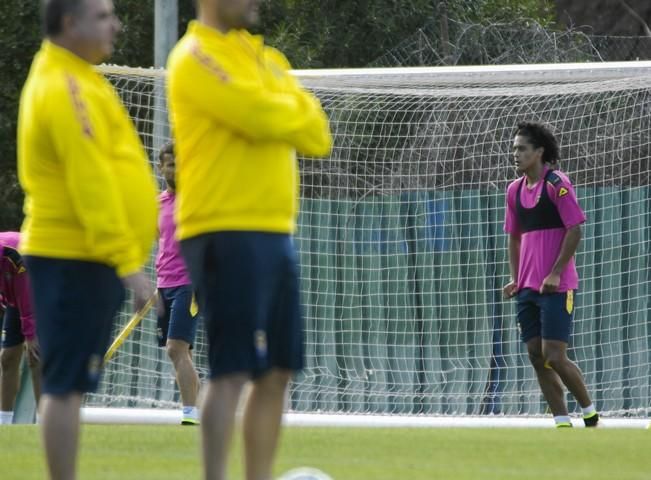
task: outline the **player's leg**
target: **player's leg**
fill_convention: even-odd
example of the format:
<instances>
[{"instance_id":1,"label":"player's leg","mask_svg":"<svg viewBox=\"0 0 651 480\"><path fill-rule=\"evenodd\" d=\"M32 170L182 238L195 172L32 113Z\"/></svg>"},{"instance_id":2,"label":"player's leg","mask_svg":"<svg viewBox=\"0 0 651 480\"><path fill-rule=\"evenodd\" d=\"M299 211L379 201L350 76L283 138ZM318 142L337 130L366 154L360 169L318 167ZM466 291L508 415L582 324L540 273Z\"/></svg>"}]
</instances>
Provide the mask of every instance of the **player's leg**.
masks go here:
<instances>
[{"instance_id":1,"label":"player's leg","mask_svg":"<svg viewBox=\"0 0 651 480\"><path fill-rule=\"evenodd\" d=\"M246 472L246 480L266 480L271 478L273 464L281 429L281 423L287 385L293 372L301 369L303 365L303 330L300 301L298 261L291 237L281 235L261 234L260 255L270 263L273 257L275 265L267 271L262 268L257 277L263 278L268 289L275 287L270 307L266 310L266 338L256 339L256 348L260 357L266 357L266 364L270 369L254 380L252 389L247 403L244 420L244 429Z\"/></svg>"},{"instance_id":2,"label":"player's leg","mask_svg":"<svg viewBox=\"0 0 651 480\"><path fill-rule=\"evenodd\" d=\"M16 399L20 386L20 375L24 344L24 338L21 331L21 325L19 311L13 307L7 307L4 312L2 331L2 341L0 345L0 424L12 424Z\"/></svg>"},{"instance_id":3,"label":"player's leg","mask_svg":"<svg viewBox=\"0 0 651 480\"><path fill-rule=\"evenodd\" d=\"M51 480L67 480L75 478L76 453L78 446L80 421L79 415L82 399L82 393L72 393L64 395L54 395L44 394L41 400L40 411L42 436L45 447L47 461Z\"/></svg>"},{"instance_id":4,"label":"player's leg","mask_svg":"<svg viewBox=\"0 0 651 480\"><path fill-rule=\"evenodd\" d=\"M1 380L0 389L1 393L0 397L0 414L11 414L13 417L13 412L17 394L19 390L20 380L20 365L22 360L23 348L23 344L10 347L3 347L0 351L0 362ZM0 423L4 423L1 416Z\"/></svg>"},{"instance_id":5,"label":"player's leg","mask_svg":"<svg viewBox=\"0 0 651 480\"><path fill-rule=\"evenodd\" d=\"M599 421L599 416L592 402L584 380L583 374L578 366L567 357L567 343L556 340L545 339L543 342L543 354L547 360L548 364L557 372L563 383L576 399L582 409L584 422L587 427L596 427Z\"/></svg>"},{"instance_id":6,"label":"player's leg","mask_svg":"<svg viewBox=\"0 0 651 480\"><path fill-rule=\"evenodd\" d=\"M114 316L122 302L124 295L122 284L114 270L107 266L88 262L31 257L26 257L33 294L42 366L41 424L48 469L52 480L74 480L79 438L79 411L84 393L96 390L99 381L103 356L107 348Z\"/></svg>"},{"instance_id":7,"label":"player's leg","mask_svg":"<svg viewBox=\"0 0 651 480\"><path fill-rule=\"evenodd\" d=\"M254 232L220 232L183 241L181 245L197 294L209 344L210 379L202 407L202 425L204 460L206 479L223 478L235 411L243 386L251 376L261 378L275 366L270 361L275 342L268 342L274 307L275 289L281 286L279 270L284 264L279 256L277 238L269 247L267 235ZM280 396L287 379L278 382L278 377L273 376L263 383L257 397L266 399L270 389L274 398ZM277 425L282 409L275 401L270 414L267 406L261 407L256 418L265 417L263 425ZM277 441L277 427L271 427L271 437L261 441L273 446ZM257 463L258 451L245 452L248 465ZM249 431L261 432L251 421L245 420ZM278 310L276 317L282 318L285 312ZM263 452L262 459L270 456ZM254 400L252 406L260 402Z\"/></svg>"},{"instance_id":8,"label":"player's leg","mask_svg":"<svg viewBox=\"0 0 651 480\"><path fill-rule=\"evenodd\" d=\"M549 406L557 426L571 426L561 382L557 374L545 364L542 352L542 343L541 338L542 334L541 311L539 304L540 294L532 289L522 289L517 296L517 310L518 322L522 341L526 344L529 358L534 370L543 395Z\"/></svg>"},{"instance_id":9,"label":"player's leg","mask_svg":"<svg viewBox=\"0 0 651 480\"><path fill-rule=\"evenodd\" d=\"M193 364L190 351L190 344L183 340L178 340L169 338L167 342L167 352L174 366L177 381L183 405L183 424L190 424L198 423L197 413L196 409L199 380L198 375Z\"/></svg>"},{"instance_id":10,"label":"player's leg","mask_svg":"<svg viewBox=\"0 0 651 480\"><path fill-rule=\"evenodd\" d=\"M556 372L546 364L543 356L542 343L541 337L535 337L526 343L529 359L536 373L537 379L544 397L547 402L552 413L555 418L562 416L567 417L568 413L562 381Z\"/></svg>"},{"instance_id":11,"label":"player's leg","mask_svg":"<svg viewBox=\"0 0 651 480\"><path fill-rule=\"evenodd\" d=\"M0 424L8 424L13 423L13 415L16 398L19 390L20 380L20 367L22 359L23 345L19 345L10 347L3 347L0 353Z\"/></svg>"},{"instance_id":12,"label":"player's leg","mask_svg":"<svg viewBox=\"0 0 651 480\"><path fill-rule=\"evenodd\" d=\"M34 400L36 403L36 423L39 423L40 419L41 391L41 361L30 361L28 365L29 365L29 369L32 375L32 390L34 393Z\"/></svg>"},{"instance_id":13,"label":"player's leg","mask_svg":"<svg viewBox=\"0 0 651 480\"><path fill-rule=\"evenodd\" d=\"M191 314L192 290L191 286L183 286L167 290L170 296L170 318L167 339L167 352L175 368L177 383L181 395L183 407L183 413L182 424L198 424L198 412L196 406L199 383L199 378L192 360L191 349L196 334L197 322L197 316Z\"/></svg>"},{"instance_id":14,"label":"player's leg","mask_svg":"<svg viewBox=\"0 0 651 480\"><path fill-rule=\"evenodd\" d=\"M559 376L564 384L573 395L583 410L586 426L596 426L599 418L588 393L582 372L577 365L568 358L567 349L571 333L574 309L574 291L541 296L542 324L542 352L546 362Z\"/></svg>"},{"instance_id":15,"label":"player's leg","mask_svg":"<svg viewBox=\"0 0 651 480\"><path fill-rule=\"evenodd\" d=\"M240 365L239 357L247 350L242 345L238 327L242 322L234 321L232 317L239 304L239 298L235 293L233 280L235 265L224 261L230 258L229 245L219 244L218 234L208 234L181 241L181 247L192 281L203 317L209 349L208 358L210 369L210 379L205 388L201 406L201 428L204 475L205 480L222 480L226 478L227 460L235 419L236 410L243 387L250 376Z\"/></svg>"},{"instance_id":16,"label":"player's leg","mask_svg":"<svg viewBox=\"0 0 651 480\"><path fill-rule=\"evenodd\" d=\"M585 384L582 372L577 365L568 358L567 353L567 343L558 340L544 339L542 347L543 355L547 362L559 376L567 388L574 396L581 407L587 407L592 403Z\"/></svg>"},{"instance_id":17,"label":"player's leg","mask_svg":"<svg viewBox=\"0 0 651 480\"><path fill-rule=\"evenodd\" d=\"M247 403L244 416L244 432L246 471L246 480L266 480L271 478L272 466L280 433L282 414L284 406L286 389L292 374L289 370L274 369L254 381Z\"/></svg>"},{"instance_id":18,"label":"player's leg","mask_svg":"<svg viewBox=\"0 0 651 480\"><path fill-rule=\"evenodd\" d=\"M175 301L175 294L176 288L159 288L159 297L165 310L157 319L157 331L158 343L160 347L165 347L174 367L176 378L182 401L182 424L198 424L198 412L196 408L196 399L198 391L198 378L192 364L192 371L197 380L192 390L193 377L192 373L188 374L187 361L184 357L189 356L190 343L176 339L172 340L168 337L179 329L179 316L180 310ZM192 342L194 337L193 333Z\"/></svg>"},{"instance_id":19,"label":"player's leg","mask_svg":"<svg viewBox=\"0 0 651 480\"><path fill-rule=\"evenodd\" d=\"M28 366L31 372L32 386L34 396L37 407L37 411L40 404L41 390L41 367L40 360L28 356Z\"/></svg>"},{"instance_id":20,"label":"player's leg","mask_svg":"<svg viewBox=\"0 0 651 480\"><path fill-rule=\"evenodd\" d=\"M236 411L243 387L247 382L249 377L245 374L233 374L211 379L208 383L201 408L201 422L202 446L205 480L225 480L228 461L228 454L230 447L235 420Z\"/></svg>"}]
</instances>

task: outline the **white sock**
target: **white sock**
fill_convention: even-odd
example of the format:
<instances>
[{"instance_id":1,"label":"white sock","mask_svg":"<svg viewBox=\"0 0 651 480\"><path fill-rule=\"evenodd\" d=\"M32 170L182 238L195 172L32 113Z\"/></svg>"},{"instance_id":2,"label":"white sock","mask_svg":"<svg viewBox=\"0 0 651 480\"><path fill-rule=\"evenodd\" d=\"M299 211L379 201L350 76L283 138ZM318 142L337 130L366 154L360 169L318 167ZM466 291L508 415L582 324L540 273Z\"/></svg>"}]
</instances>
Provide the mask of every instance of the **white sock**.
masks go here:
<instances>
[{"instance_id":1,"label":"white sock","mask_svg":"<svg viewBox=\"0 0 651 480\"><path fill-rule=\"evenodd\" d=\"M557 425L561 423L570 423L571 425L571 420L569 416L554 416L554 420Z\"/></svg>"},{"instance_id":2,"label":"white sock","mask_svg":"<svg viewBox=\"0 0 651 480\"><path fill-rule=\"evenodd\" d=\"M593 404L588 405L590 406L583 408L582 406L582 412L584 417L592 415L594 413L596 413L596 409Z\"/></svg>"},{"instance_id":3,"label":"white sock","mask_svg":"<svg viewBox=\"0 0 651 480\"><path fill-rule=\"evenodd\" d=\"M183 406L183 418L188 418L197 419L199 418L199 414L198 410L196 406Z\"/></svg>"},{"instance_id":4,"label":"white sock","mask_svg":"<svg viewBox=\"0 0 651 480\"><path fill-rule=\"evenodd\" d=\"M13 419L14 413L13 411L0 411L0 424L11 424L13 423Z\"/></svg>"}]
</instances>

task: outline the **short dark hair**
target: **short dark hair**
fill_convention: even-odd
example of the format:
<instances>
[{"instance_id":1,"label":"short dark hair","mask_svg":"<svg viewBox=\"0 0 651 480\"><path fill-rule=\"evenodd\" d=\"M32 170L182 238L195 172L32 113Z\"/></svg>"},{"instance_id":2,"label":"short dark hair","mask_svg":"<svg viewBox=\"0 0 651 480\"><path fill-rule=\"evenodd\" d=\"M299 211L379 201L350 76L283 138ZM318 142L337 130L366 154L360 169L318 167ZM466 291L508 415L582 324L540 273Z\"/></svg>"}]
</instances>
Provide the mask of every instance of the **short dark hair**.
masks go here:
<instances>
[{"instance_id":1,"label":"short dark hair","mask_svg":"<svg viewBox=\"0 0 651 480\"><path fill-rule=\"evenodd\" d=\"M85 0L42 0L42 13L41 13L43 28L43 32L45 36L54 36L60 34L63 29L63 18L65 15L78 14Z\"/></svg>"},{"instance_id":2,"label":"short dark hair","mask_svg":"<svg viewBox=\"0 0 651 480\"><path fill-rule=\"evenodd\" d=\"M163 164L165 155L170 155L174 156L174 141L170 141L163 145L159 152L159 162L161 165Z\"/></svg>"},{"instance_id":3,"label":"short dark hair","mask_svg":"<svg viewBox=\"0 0 651 480\"><path fill-rule=\"evenodd\" d=\"M558 141L552 132L551 128L540 123L534 122L522 122L518 124L515 136L522 136L527 137L528 141L536 148L542 147L544 149L542 157L543 163L556 164L560 158L560 151Z\"/></svg>"}]
</instances>

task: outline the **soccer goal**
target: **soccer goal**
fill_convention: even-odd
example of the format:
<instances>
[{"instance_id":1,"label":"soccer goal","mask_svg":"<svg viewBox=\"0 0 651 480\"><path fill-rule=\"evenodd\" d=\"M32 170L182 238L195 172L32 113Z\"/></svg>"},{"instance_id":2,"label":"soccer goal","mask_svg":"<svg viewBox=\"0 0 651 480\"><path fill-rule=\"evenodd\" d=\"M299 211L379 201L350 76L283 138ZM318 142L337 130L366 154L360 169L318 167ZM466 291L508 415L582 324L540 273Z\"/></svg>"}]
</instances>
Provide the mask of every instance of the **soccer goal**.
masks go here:
<instances>
[{"instance_id":1,"label":"soccer goal","mask_svg":"<svg viewBox=\"0 0 651 480\"><path fill-rule=\"evenodd\" d=\"M297 246L300 254L305 325L306 368L293 382L288 400L289 422L406 425L457 424L467 418L485 422L515 417L514 424L530 425L544 414L546 407L516 328L514 302L501 300L501 288L508 280L506 237L502 230L506 185L516 177L511 155L514 126L527 118L551 124L562 145L561 168L570 175L588 219L576 261L581 279L570 354L584 372L590 392L604 417L646 419L651 413L651 62L508 66L296 71L298 78L320 98L330 116L336 146L328 160L300 159L302 190ZM109 362L100 391L87 399L85 414L90 421L110 418L165 419L165 409L179 407L171 365L155 342L155 320L150 313ZM164 71L107 66L100 69L118 89L154 161L157 147L165 141ZM205 377L206 342L200 332L194 357ZM122 313L115 335L129 317ZM103 416L109 410L123 417ZM570 411L579 411L571 399Z\"/></svg>"}]
</instances>

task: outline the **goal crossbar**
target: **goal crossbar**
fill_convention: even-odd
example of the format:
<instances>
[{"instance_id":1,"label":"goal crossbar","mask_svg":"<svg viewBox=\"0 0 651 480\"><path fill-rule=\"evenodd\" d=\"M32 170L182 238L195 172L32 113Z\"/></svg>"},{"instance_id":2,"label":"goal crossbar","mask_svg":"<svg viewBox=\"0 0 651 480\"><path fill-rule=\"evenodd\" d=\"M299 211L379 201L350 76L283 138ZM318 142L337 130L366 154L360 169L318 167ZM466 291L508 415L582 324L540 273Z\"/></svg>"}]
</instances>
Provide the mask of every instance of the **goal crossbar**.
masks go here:
<instances>
[{"instance_id":1,"label":"goal crossbar","mask_svg":"<svg viewBox=\"0 0 651 480\"><path fill-rule=\"evenodd\" d=\"M410 81L432 82L454 84L468 82L493 83L500 82L519 83L523 82L532 83L568 81L592 81L613 78L648 76L651 71L651 61L630 61L626 62L598 62L554 64L475 66L406 67L392 68L357 68L293 70L293 74L302 79L325 79L358 77L360 82L365 79L410 77ZM163 78L166 74L165 69L129 67L113 65L100 65L99 69L103 74L135 75L144 77Z\"/></svg>"}]
</instances>

